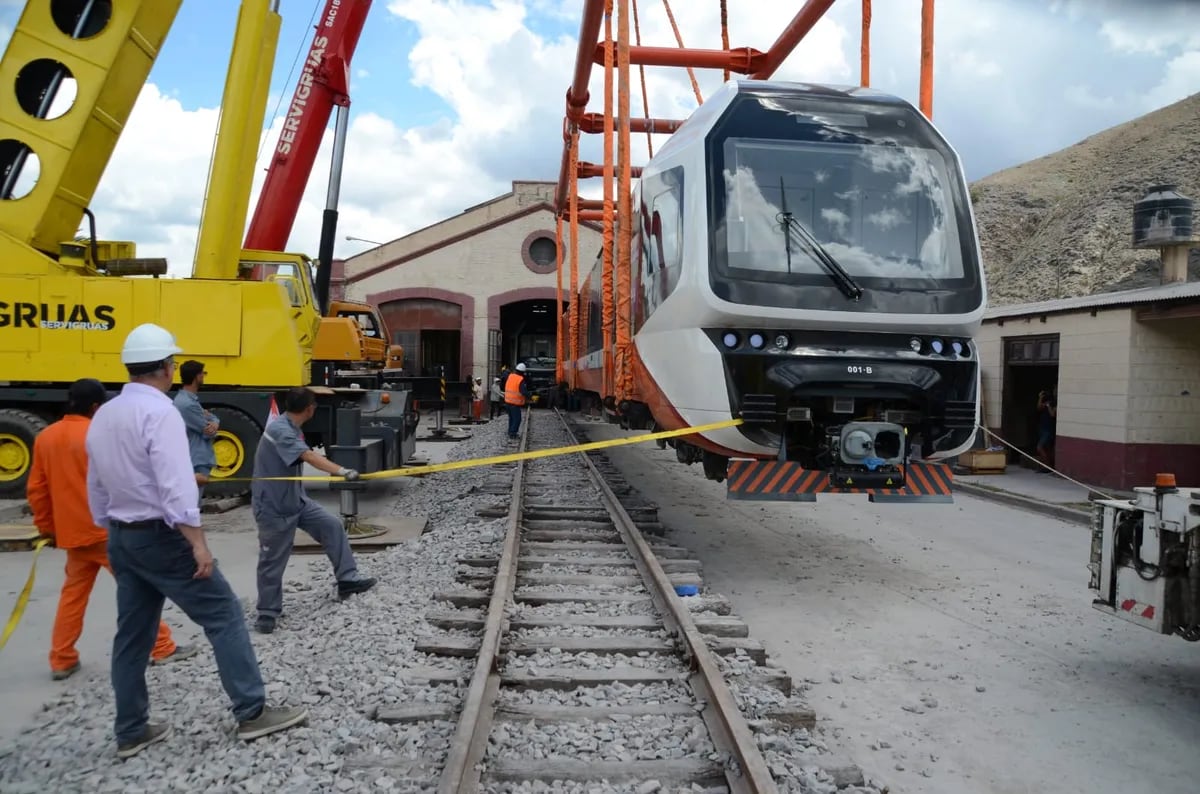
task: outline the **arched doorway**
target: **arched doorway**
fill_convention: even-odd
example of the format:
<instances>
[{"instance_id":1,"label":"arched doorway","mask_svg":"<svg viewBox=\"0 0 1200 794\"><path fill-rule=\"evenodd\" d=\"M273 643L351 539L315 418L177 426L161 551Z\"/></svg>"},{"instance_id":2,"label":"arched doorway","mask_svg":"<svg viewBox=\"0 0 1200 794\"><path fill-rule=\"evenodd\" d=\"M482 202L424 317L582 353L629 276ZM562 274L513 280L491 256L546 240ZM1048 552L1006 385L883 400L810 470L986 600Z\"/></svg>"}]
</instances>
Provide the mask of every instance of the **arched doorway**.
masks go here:
<instances>
[{"instance_id":1,"label":"arched doorway","mask_svg":"<svg viewBox=\"0 0 1200 794\"><path fill-rule=\"evenodd\" d=\"M380 304L380 312L392 336L393 343L403 345L405 352L405 369L414 376L430 377L438 375L438 367L445 367L445 376L455 379L461 376L462 366L461 354L463 326L463 310L461 304L434 298L420 297L388 301Z\"/></svg>"}]
</instances>

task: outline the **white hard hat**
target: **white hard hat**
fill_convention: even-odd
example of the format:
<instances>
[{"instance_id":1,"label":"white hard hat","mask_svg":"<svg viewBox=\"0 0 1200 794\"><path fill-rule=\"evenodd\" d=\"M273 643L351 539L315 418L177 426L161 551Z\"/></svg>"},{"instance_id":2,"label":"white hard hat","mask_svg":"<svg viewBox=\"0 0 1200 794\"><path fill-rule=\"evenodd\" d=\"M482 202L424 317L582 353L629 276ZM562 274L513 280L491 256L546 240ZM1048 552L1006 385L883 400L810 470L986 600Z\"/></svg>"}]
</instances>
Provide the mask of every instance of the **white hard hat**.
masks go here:
<instances>
[{"instance_id":1,"label":"white hard hat","mask_svg":"<svg viewBox=\"0 0 1200 794\"><path fill-rule=\"evenodd\" d=\"M123 364L151 363L160 361L183 351L176 344L173 334L160 326L150 323L145 323L134 328L126 338L121 353L121 360Z\"/></svg>"},{"instance_id":2,"label":"white hard hat","mask_svg":"<svg viewBox=\"0 0 1200 794\"><path fill-rule=\"evenodd\" d=\"M524 363L518 363L517 368L516 366L517 371L523 372L527 369Z\"/></svg>"}]
</instances>

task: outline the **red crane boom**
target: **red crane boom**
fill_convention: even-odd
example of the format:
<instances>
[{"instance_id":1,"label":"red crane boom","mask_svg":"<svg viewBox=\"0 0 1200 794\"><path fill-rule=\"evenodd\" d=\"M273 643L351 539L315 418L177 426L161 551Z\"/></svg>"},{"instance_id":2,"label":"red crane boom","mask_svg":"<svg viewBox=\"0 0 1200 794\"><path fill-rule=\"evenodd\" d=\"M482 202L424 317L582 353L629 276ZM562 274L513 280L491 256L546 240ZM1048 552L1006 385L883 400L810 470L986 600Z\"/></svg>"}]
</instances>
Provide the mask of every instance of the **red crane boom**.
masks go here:
<instances>
[{"instance_id":1,"label":"red crane boom","mask_svg":"<svg viewBox=\"0 0 1200 794\"><path fill-rule=\"evenodd\" d=\"M333 107L349 107L349 72L351 61L373 0L327 0L320 18L300 76L253 215L244 242L244 248L282 252L286 246Z\"/></svg>"}]
</instances>

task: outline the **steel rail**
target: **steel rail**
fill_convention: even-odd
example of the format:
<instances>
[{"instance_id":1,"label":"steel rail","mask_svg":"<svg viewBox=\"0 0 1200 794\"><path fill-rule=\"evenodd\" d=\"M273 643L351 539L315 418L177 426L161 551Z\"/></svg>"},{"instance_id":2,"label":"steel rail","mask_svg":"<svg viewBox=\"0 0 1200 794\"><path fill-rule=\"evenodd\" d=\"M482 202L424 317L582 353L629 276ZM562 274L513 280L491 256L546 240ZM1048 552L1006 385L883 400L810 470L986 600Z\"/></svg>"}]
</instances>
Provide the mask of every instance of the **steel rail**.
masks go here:
<instances>
[{"instance_id":1,"label":"steel rail","mask_svg":"<svg viewBox=\"0 0 1200 794\"><path fill-rule=\"evenodd\" d=\"M695 624L688 609L682 602L650 546L586 452L581 455L619 534L626 545L669 631L673 631L684 643L685 651L695 668L689 681L698 698L705 702L704 709L700 713L716 746L729 753L738 765L738 770L726 769L726 780L734 794L774 794L778 789L748 725L740 711L713 655ZM556 407L555 414L560 419L573 445L580 443L563 416Z\"/></svg>"},{"instance_id":2,"label":"steel rail","mask_svg":"<svg viewBox=\"0 0 1200 794\"><path fill-rule=\"evenodd\" d=\"M506 533L486 617L484 630L475 667L437 789L440 794L472 794L479 790L481 762L485 756L501 679L497 664L501 640L505 634L507 606L512 600L516 579L523 497L523 486L526 460L518 460L513 480L513 493L507 517ZM527 450L532 411L526 411L520 441L519 452Z\"/></svg>"}]
</instances>

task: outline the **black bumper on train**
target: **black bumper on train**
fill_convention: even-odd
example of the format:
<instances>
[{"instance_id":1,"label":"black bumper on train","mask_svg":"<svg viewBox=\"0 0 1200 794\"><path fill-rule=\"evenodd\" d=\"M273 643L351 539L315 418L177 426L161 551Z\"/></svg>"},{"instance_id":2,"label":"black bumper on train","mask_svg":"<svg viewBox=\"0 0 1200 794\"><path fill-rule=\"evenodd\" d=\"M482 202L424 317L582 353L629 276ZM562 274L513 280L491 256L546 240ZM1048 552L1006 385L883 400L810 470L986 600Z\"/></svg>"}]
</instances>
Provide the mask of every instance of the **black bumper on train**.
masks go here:
<instances>
[{"instance_id":1,"label":"black bumper on train","mask_svg":"<svg viewBox=\"0 0 1200 794\"><path fill-rule=\"evenodd\" d=\"M958 337L749 329L706 329L705 333L721 353L731 413L745 420L738 430L752 442L777 449L783 444L803 444L806 432L816 444L824 429L866 418L894 423L921 437L921 456L957 447L969 441L975 430L978 369L977 350L969 340Z\"/></svg>"}]
</instances>

